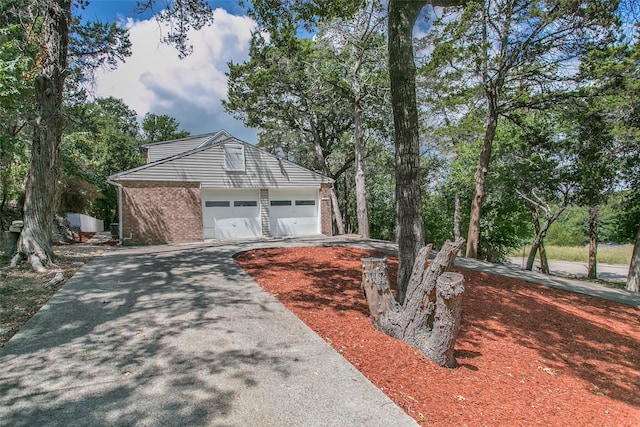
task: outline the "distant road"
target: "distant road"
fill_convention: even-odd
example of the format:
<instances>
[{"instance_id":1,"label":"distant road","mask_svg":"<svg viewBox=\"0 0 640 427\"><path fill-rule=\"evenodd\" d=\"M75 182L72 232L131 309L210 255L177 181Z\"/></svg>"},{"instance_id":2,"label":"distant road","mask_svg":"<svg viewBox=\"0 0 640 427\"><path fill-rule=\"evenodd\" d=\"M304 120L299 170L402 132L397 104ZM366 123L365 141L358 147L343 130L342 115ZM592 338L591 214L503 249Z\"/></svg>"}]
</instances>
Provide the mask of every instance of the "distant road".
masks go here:
<instances>
[{"instance_id":1,"label":"distant road","mask_svg":"<svg viewBox=\"0 0 640 427\"><path fill-rule=\"evenodd\" d=\"M629 266L621 264L613 264L597 263L597 275L599 279L618 282L626 282ZM578 278L587 276L587 264L580 262L556 261L549 261L551 273L569 276L574 276ZM524 260L520 257L510 257L509 261L522 269L526 263L526 259ZM535 266L540 266L539 261L536 260Z\"/></svg>"}]
</instances>

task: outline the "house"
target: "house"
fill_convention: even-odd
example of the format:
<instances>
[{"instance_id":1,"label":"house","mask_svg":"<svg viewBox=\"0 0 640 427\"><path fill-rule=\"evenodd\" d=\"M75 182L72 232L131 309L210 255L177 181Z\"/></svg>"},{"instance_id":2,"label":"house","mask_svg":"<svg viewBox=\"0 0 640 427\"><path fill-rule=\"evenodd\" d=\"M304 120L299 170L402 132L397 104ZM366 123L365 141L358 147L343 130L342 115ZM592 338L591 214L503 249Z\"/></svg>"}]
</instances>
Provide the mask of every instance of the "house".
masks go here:
<instances>
[{"instance_id":1,"label":"house","mask_svg":"<svg viewBox=\"0 0 640 427\"><path fill-rule=\"evenodd\" d=\"M332 233L330 194L332 179L282 159L232 136L224 131L180 139L143 145L142 149L147 161L145 165L109 176L109 182L117 186L121 243L142 244L194 241L209 239L230 239L323 234L328 235Z\"/></svg>"}]
</instances>

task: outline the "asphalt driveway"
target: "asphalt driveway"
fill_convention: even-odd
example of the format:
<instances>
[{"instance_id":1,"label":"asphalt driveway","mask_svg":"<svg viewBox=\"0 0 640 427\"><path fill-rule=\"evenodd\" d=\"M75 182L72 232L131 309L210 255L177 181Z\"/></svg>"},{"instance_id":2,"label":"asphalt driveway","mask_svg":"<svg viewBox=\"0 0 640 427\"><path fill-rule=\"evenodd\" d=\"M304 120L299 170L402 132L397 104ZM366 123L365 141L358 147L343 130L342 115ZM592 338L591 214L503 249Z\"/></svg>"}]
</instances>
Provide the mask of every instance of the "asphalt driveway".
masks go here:
<instances>
[{"instance_id":1,"label":"asphalt driveway","mask_svg":"<svg viewBox=\"0 0 640 427\"><path fill-rule=\"evenodd\" d=\"M271 296L266 293L234 263L231 257L243 244L210 244L137 248L114 252L84 266L0 351L0 426L248 426L408 426L417 424L319 337Z\"/></svg>"}]
</instances>

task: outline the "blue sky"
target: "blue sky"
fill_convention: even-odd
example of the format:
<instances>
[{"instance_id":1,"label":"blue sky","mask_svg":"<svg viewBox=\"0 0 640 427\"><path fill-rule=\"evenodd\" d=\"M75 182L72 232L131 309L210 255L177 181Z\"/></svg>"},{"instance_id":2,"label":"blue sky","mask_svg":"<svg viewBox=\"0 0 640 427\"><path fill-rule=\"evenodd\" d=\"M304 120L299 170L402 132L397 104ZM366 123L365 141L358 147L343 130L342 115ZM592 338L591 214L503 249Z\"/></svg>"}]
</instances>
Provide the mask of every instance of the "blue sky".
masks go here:
<instances>
[{"instance_id":1,"label":"blue sky","mask_svg":"<svg viewBox=\"0 0 640 427\"><path fill-rule=\"evenodd\" d=\"M238 5L236 0L209 2L214 10L214 25L190 33L190 42L194 47L194 53L181 61L175 48L159 43L164 30L149 13L141 15L132 13L137 1L123 0L92 0L87 8L81 12L82 18L106 22L117 21L129 29L133 55L115 70L100 70L96 75L96 82L93 91L96 97L113 97L121 99L142 118L145 113L166 114L176 118L181 123L181 129L188 130L194 135L225 129L235 136L251 143L257 142L257 130L247 128L225 112L220 101L226 97L226 75L228 61L241 62L248 59L248 43L255 24Z\"/></svg>"},{"instance_id":2,"label":"blue sky","mask_svg":"<svg viewBox=\"0 0 640 427\"><path fill-rule=\"evenodd\" d=\"M134 17L138 19L147 19L151 17L151 13L139 14L134 14L133 11L137 2L134 0L90 0L88 7L83 14L86 18L97 18L103 21L109 21L126 17ZM237 0L227 0L225 1L208 1L213 9L221 8L234 15L244 15L244 9L239 6ZM158 5L162 4L161 0Z\"/></svg>"}]
</instances>

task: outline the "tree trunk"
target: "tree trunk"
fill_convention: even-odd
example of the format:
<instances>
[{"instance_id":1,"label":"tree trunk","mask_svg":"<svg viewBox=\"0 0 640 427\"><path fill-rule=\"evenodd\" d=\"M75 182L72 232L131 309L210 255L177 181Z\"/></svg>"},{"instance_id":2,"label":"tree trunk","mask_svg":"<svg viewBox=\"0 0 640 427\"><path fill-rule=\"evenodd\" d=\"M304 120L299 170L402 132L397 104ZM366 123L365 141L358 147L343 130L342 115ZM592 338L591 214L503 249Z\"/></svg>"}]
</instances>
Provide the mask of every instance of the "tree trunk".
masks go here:
<instances>
[{"instance_id":1,"label":"tree trunk","mask_svg":"<svg viewBox=\"0 0 640 427\"><path fill-rule=\"evenodd\" d=\"M460 200L459 196L456 196L455 200L454 217L454 227L453 231L454 235L454 240L458 241L461 237L460 229L461 217ZM457 254L462 257L462 251L460 250L461 251Z\"/></svg>"},{"instance_id":2,"label":"tree trunk","mask_svg":"<svg viewBox=\"0 0 640 427\"><path fill-rule=\"evenodd\" d=\"M398 255L399 260L397 281L398 285L397 299L402 305L411 274L411 269L420 249L424 244L424 236L422 212L421 179L419 172L419 161L418 120L415 77L416 73L413 49L413 28L421 10L427 1L390 0L388 7L388 39L389 73L394 126L396 176L396 238L399 246Z\"/></svg>"},{"instance_id":3,"label":"tree trunk","mask_svg":"<svg viewBox=\"0 0 640 427\"><path fill-rule=\"evenodd\" d=\"M550 226L566 208L566 204L563 204L554 214L547 218L542 226L539 225L539 219L537 211L533 209L534 226L537 232L529 254L525 269L531 271L535 260L535 255L539 248L542 244ZM545 262L547 270L545 274L549 274L548 268L548 264L546 261L546 254L544 254ZM535 226L537 220L539 226Z\"/></svg>"},{"instance_id":4,"label":"tree trunk","mask_svg":"<svg viewBox=\"0 0 640 427\"><path fill-rule=\"evenodd\" d=\"M533 220L534 230L536 234L536 238L535 238L527 260L526 266L526 270L532 271L535 260L536 252L539 256L541 267L541 271L546 274L550 274L549 273L548 265L546 261L546 254L544 251L544 244L540 233L541 229L539 219L539 214L537 209L533 208L531 211ZM545 270L545 266L547 267Z\"/></svg>"},{"instance_id":5,"label":"tree trunk","mask_svg":"<svg viewBox=\"0 0 640 427\"><path fill-rule=\"evenodd\" d=\"M487 122L482 150L481 151L477 170L474 194L471 207L469 229L468 231L466 257L476 259L478 258L478 252L480 232L480 222L482 206L485 190L486 177L488 172L491 155L492 145L495 135L498 122L498 96L495 90L488 90L487 95L488 103Z\"/></svg>"},{"instance_id":6,"label":"tree trunk","mask_svg":"<svg viewBox=\"0 0 640 427\"><path fill-rule=\"evenodd\" d=\"M330 193L331 200L332 206L332 210L335 222L338 230L338 234L342 235L345 234L344 220L341 213L337 196L333 187L332 186Z\"/></svg>"},{"instance_id":7,"label":"tree trunk","mask_svg":"<svg viewBox=\"0 0 640 427\"><path fill-rule=\"evenodd\" d=\"M599 206L589 206L589 238L588 265L588 270L587 279L597 279L597 250L598 226Z\"/></svg>"},{"instance_id":8,"label":"tree trunk","mask_svg":"<svg viewBox=\"0 0 640 427\"><path fill-rule=\"evenodd\" d=\"M356 207L358 226L358 234L365 238L369 238L369 226L367 204L364 163L364 150L362 126L362 111L359 100L357 98L354 104L354 129L355 151L355 170ZM359 98L359 94L355 97Z\"/></svg>"},{"instance_id":9,"label":"tree trunk","mask_svg":"<svg viewBox=\"0 0 640 427\"><path fill-rule=\"evenodd\" d=\"M636 292L640 292L640 224L637 229L637 230L633 253L629 268L629 270L626 287L628 291Z\"/></svg>"},{"instance_id":10,"label":"tree trunk","mask_svg":"<svg viewBox=\"0 0 640 427\"><path fill-rule=\"evenodd\" d=\"M545 244L544 246L544 241L541 241L539 246L538 251L541 267L541 272L548 275L550 274L550 270L546 253Z\"/></svg>"},{"instance_id":11,"label":"tree trunk","mask_svg":"<svg viewBox=\"0 0 640 427\"><path fill-rule=\"evenodd\" d=\"M464 277L456 273L445 273L452 265L457 253L464 244L464 239L459 239L455 243L447 242L427 269L428 256L431 249L431 245L421 249L415 262L413 272L409 282L407 294L403 306L394 300L390 289L385 258L363 258L363 280L362 285L370 310L372 322L376 328L417 348L441 366L455 367L453 351L460 323L462 293L464 289Z\"/></svg>"},{"instance_id":12,"label":"tree trunk","mask_svg":"<svg viewBox=\"0 0 640 427\"><path fill-rule=\"evenodd\" d=\"M322 148L322 141L314 123L310 123L314 142L314 150L316 155L316 159L325 175L331 177L332 175ZM332 186L330 193L333 216L338 230L338 234L343 235L345 234L344 222L339 205L337 196L333 187Z\"/></svg>"},{"instance_id":13,"label":"tree trunk","mask_svg":"<svg viewBox=\"0 0 640 427\"><path fill-rule=\"evenodd\" d=\"M538 247L538 255L540 263L541 272L548 275L550 272L543 239L540 239ZM536 235L539 235L541 230L538 211L535 209L533 209L532 212L534 228Z\"/></svg>"},{"instance_id":14,"label":"tree trunk","mask_svg":"<svg viewBox=\"0 0 640 427\"><path fill-rule=\"evenodd\" d=\"M35 80L36 121L31 149L31 159L29 173L26 181L24 211L24 227L18 242L17 252L11 263L14 267L20 259L27 258L36 271L46 271L45 267L52 263L51 235L55 210L57 184L61 166L60 149L63 127L63 119L62 112L64 83L66 76L71 0L44 0L43 27L44 42L40 49L41 70Z\"/></svg>"}]
</instances>

